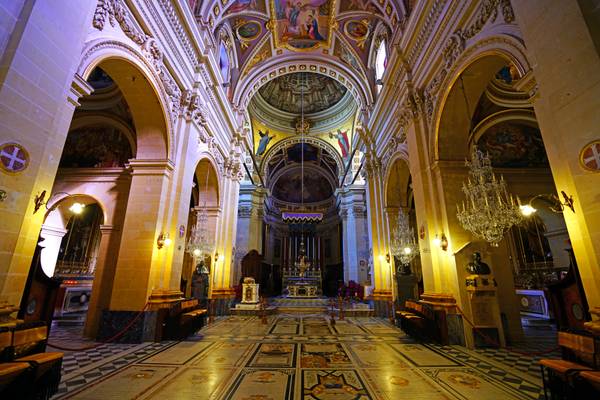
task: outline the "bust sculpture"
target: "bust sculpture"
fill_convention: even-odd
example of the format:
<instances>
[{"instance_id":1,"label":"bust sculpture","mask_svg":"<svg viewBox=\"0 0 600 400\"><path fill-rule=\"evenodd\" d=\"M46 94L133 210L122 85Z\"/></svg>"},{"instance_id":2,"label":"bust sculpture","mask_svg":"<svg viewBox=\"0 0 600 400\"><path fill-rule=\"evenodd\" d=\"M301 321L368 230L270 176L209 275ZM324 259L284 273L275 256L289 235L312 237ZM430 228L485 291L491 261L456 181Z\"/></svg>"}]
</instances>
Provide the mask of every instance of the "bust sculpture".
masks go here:
<instances>
[{"instance_id":1,"label":"bust sculpture","mask_svg":"<svg viewBox=\"0 0 600 400\"><path fill-rule=\"evenodd\" d=\"M472 256L473 261L469 263L466 269L469 274L476 275L490 275L491 271L489 266L481 260L481 254L478 252L474 252Z\"/></svg>"}]
</instances>

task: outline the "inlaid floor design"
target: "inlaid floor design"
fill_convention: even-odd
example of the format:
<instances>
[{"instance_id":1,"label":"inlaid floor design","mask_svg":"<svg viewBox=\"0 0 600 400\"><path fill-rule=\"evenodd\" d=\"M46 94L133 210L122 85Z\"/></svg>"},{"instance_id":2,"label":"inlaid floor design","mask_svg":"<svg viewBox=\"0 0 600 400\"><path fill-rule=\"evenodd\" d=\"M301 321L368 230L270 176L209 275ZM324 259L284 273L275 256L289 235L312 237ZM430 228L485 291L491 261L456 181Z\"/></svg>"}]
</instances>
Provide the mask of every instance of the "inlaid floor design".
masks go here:
<instances>
[{"instance_id":1,"label":"inlaid floor design","mask_svg":"<svg viewBox=\"0 0 600 400\"><path fill-rule=\"evenodd\" d=\"M163 399L278 400L381 399L385 400L474 399L480 400L505 399L541 399L541 384L539 376L529 371L519 371L495 358L493 351L477 352L458 346L437 346L417 343L386 321L378 318L350 318L332 323L326 315L278 315L269 317L267 324L261 323L261 318L236 316L220 318L188 340L180 342L146 343L124 349L121 355L113 355L73 370L71 361L83 358L77 353L66 354L64 363L70 366L64 373L57 399ZM94 353L95 349L81 353ZM524 355L518 360L528 360Z\"/></svg>"}]
</instances>

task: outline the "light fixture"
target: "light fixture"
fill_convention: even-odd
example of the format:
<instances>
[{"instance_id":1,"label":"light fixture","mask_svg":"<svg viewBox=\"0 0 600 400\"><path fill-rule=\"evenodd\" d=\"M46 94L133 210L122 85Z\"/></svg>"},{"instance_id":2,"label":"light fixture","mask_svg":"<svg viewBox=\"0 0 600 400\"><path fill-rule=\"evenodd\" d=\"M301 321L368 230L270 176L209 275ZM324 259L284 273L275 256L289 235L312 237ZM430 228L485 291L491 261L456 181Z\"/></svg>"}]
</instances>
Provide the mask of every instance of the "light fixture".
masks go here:
<instances>
[{"instance_id":1,"label":"light fixture","mask_svg":"<svg viewBox=\"0 0 600 400\"><path fill-rule=\"evenodd\" d=\"M532 206L534 200L540 199L544 199L552 204L548 208L555 213L562 213L567 206L571 211L575 212L573 196L569 196L563 191L560 192L564 199L564 202L561 202L559 198L554 194L539 194L531 198L527 204L521 205L519 200L519 205L520 211L523 216L528 217L535 213L538 210Z\"/></svg>"},{"instance_id":2,"label":"light fixture","mask_svg":"<svg viewBox=\"0 0 600 400\"><path fill-rule=\"evenodd\" d=\"M158 249L162 249L163 247L168 246L172 243L172 240L169 238L168 233L165 233L161 232L158 237L157 240L157 247Z\"/></svg>"},{"instance_id":3,"label":"light fixture","mask_svg":"<svg viewBox=\"0 0 600 400\"><path fill-rule=\"evenodd\" d=\"M457 216L460 223L465 230L469 231L476 237L484 240L497 247L508 229L522 221L522 212L512 195L508 193L507 186L503 177L496 179L489 156L473 146L470 161L465 162L469 169L469 176L466 183L463 182L462 190L466 198L461 207L457 206Z\"/></svg>"},{"instance_id":4,"label":"light fixture","mask_svg":"<svg viewBox=\"0 0 600 400\"><path fill-rule=\"evenodd\" d=\"M445 234L441 232L441 235L436 234L434 240L433 238L432 242L436 247L440 247L443 251L447 251L449 243L447 238Z\"/></svg>"},{"instance_id":5,"label":"light fixture","mask_svg":"<svg viewBox=\"0 0 600 400\"><path fill-rule=\"evenodd\" d=\"M59 195L74 196L69 193L65 192L59 192L52 194L46 201L46 190L43 190L40 194L36 195L34 199L34 209L33 214L36 214L43 205L48 211L48 203L55 197ZM74 202L68 209L74 214L81 214L86 205L78 202Z\"/></svg>"},{"instance_id":6,"label":"light fixture","mask_svg":"<svg viewBox=\"0 0 600 400\"><path fill-rule=\"evenodd\" d=\"M440 246L443 251L447 251L449 243L448 244L448 240L445 234L443 232L440 241Z\"/></svg>"},{"instance_id":7,"label":"light fixture","mask_svg":"<svg viewBox=\"0 0 600 400\"><path fill-rule=\"evenodd\" d=\"M527 217L532 215L533 214L538 210L530 205L530 204L520 205L520 210L522 215Z\"/></svg>"},{"instance_id":8,"label":"light fixture","mask_svg":"<svg viewBox=\"0 0 600 400\"><path fill-rule=\"evenodd\" d=\"M206 205L206 200L208 196L208 181L210 169L207 166L207 171L205 185L205 194L204 203L201 209L196 214L196 223L192 228L190 236L186 245L186 251L195 258L202 258L210 254L214 251L214 245L208 229L208 213Z\"/></svg>"},{"instance_id":9,"label":"light fixture","mask_svg":"<svg viewBox=\"0 0 600 400\"><path fill-rule=\"evenodd\" d=\"M6 199L8 195L6 191L1 189L0 190L0 202L6 201L4 200Z\"/></svg>"},{"instance_id":10,"label":"light fixture","mask_svg":"<svg viewBox=\"0 0 600 400\"><path fill-rule=\"evenodd\" d=\"M391 243L391 253L398 258L401 264L399 268L399 272L406 275L410 273L409 264L419 253L419 249L417 241L416 242L414 231L411 227L406 213L401 210L398 215L396 226L393 231Z\"/></svg>"},{"instance_id":11,"label":"light fixture","mask_svg":"<svg viewBox=\"0 0 600 400\"><path fill-rule=\"evenodd\" d=\"M74 202L69 208L70 211L74 214L78 215L82 213L86 205L78 202Z\"/></svg>"}]
</instances>

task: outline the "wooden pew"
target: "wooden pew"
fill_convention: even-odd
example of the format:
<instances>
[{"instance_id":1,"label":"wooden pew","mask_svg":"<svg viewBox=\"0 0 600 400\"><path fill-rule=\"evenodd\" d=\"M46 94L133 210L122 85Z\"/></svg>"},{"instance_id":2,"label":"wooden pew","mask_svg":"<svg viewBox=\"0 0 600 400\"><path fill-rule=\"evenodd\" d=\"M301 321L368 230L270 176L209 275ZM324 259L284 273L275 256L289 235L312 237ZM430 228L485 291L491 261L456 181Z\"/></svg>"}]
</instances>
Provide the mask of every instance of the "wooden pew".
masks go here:
<instances>
[{"instance_id":1,"label":"wooden pew","mask_svg":"<svg viewBox=\"0 0 600 400\"><path fill-rule=\"evenodd\" d=\"M396 318L399 322L400 327L409 335L419 340L440 342L442 337L435 312L429 305L410 300L407 300L404 305L404 309L396 311Z\"/></svg>"},{"instance_id":2,"label":"wooden pew","mask_svg":"<svg viewBox=\"0 0 600 400\"><path fill-rule=\"evenodd\" d=\"M585 371L592 372L598 368L597 362L598 354L596 347L596 339L592 336L566 332L558 332L558 343L561 348L563 354L561 359L543 359L539 361L541 369L545 395L548 399L548 390L551 394L552 398L558 397L563 398L592 398L590 397L580 397L591 393L581 393L581 391L586 389L577 384L580 374Z\"/></svg>"},{"instance_id":3,"label":"wooden pew","mask_svg":"<svg viewBox=\"0 0 600 400\"><path fill-rule=\"evenodd\" d=\"M9 329L1 329L0 334L0 353L4 362L0 363L0 392L2 398L39 399L47 399L57 392L60 379L63 353L45 352L48 331L44 321L37 322L26 322Z\"/></svg>"},{"instance_id":4,"label":"wooden pew","mask_svg":"<svg viewBox=\"0 0 600 400\"><path fill-rule=\"evenodd\" d=\"M169 309L168 314L165 320L165 327L163 339L172 339L179 340L184 339L198 331L204 324L205 319L208 313L206 309L202 308L199 304L198 299L187 299L179 302Z\"/></svg>"}]
</instances>

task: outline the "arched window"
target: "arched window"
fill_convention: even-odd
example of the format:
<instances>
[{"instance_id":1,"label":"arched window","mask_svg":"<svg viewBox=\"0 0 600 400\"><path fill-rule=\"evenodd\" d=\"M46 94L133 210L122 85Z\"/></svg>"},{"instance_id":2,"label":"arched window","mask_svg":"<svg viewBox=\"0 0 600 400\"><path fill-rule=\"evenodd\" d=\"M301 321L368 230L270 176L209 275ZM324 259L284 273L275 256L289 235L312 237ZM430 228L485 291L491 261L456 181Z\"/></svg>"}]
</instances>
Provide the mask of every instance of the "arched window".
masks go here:
<instances>
[{"instance_id":1,"label":"arched window","mask_svg":"<svg viewBox=\"0 0 600 400\"><path fill-rule=\"evenodd\" d=\"M222 78L224 83L229 83L230 62L228 48L222 40L219 49L219 65Z\"/></svg>"},{"instance_id":2,"label":"arched window","mask_svg":"<svg viewBox=\"0 0 600 400\"><path fill-rule=\"evenodd\" d=\"M387 56L386 43L385 39L381 39L380 43L376 51L375 69L376 75L376 81L378 85L377 91L379 92L382 86L381 84L381 80L384 74L387 64Z\"/></svg>"}]
</instances>

